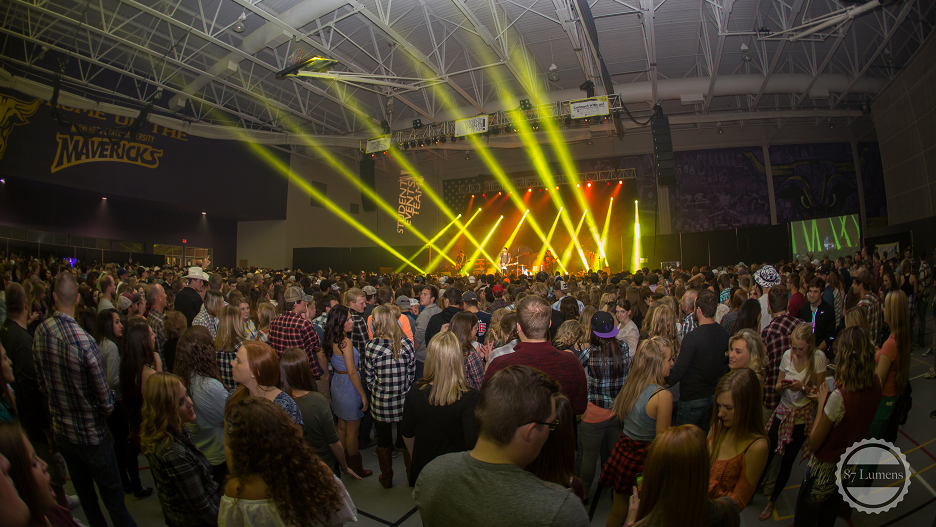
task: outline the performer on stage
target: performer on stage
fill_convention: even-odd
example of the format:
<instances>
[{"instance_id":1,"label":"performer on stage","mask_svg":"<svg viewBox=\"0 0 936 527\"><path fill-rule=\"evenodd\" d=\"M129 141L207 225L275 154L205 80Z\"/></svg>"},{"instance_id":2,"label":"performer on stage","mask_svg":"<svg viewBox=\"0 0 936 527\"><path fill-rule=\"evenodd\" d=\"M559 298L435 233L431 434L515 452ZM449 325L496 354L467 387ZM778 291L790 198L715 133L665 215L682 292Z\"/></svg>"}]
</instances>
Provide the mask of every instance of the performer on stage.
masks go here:
<instances>
[{"instance_id":1,"label":"performer on stage","mask_svg":"<svg viewBox=\"0 0 936 527\"><path fill-rule=\"evenodd\" d=\"M466 256L463 251L459 251L459 252L456 258L456 268L457 266L456 272L460 272L461 269L463 269L466 263Z\"/></svg>"},{"instance_id":2,"label":"performer on stage","mask_svg":"<svg viewBox=\"0 0 936 527\"><path fill-rule=\"evenodd\" d=\"M550 250L547 249L546 253L545 253L543 262L544 266L544 270L551 274L553 273L554 259L553 255L551 254Z\"/></svg>"},{"instance_id":3,"label":"performer on stage","mask_svg":"<svg viewBox=\"0 0 936 527\"><path fill-rule=\"evenodd\" d=\"M505 275L507 272L507 266L510 261L511 257L507 247L504 247L499 260L501 270Z\"/></svg>"}]
</instances>

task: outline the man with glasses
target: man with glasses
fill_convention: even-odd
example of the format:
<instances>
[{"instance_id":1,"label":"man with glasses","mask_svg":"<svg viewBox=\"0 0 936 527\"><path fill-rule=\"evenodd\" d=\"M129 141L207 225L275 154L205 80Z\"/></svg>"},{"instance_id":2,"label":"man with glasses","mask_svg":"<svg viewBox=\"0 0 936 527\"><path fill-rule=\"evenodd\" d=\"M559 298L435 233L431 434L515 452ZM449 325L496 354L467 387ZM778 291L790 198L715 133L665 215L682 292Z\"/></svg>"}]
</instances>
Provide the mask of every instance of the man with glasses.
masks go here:
<instances>
[{"instance_id":1,"label":"man with glasses","mask_svg":"<svg viewBox=\"0 0 936 527\"><path fill-rule=\"evenodd\" d=\"M560 396L560 384L548 375L529 366L511 365L490 376L483 386L475 413L478 429L477 442L471 451L446 454L430 462L421 472L413 494L424 525L542 525L587 526L590 521L581 502L570 489L541 480L523 469L538 456L550 433L559 424L555 399Z\"/></svg>"}]
</instances>

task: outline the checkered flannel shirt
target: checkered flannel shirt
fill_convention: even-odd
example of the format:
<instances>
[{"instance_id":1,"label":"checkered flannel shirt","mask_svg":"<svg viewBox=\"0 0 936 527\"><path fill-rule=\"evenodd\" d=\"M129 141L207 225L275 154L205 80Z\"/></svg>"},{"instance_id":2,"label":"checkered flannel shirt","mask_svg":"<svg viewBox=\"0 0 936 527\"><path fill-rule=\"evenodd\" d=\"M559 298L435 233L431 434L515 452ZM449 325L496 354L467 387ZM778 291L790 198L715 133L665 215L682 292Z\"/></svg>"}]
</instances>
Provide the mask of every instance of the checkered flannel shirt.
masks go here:
<instances>
[{"instance_id":1,"label":"checkered flannel shirt","mask_svg":"<svg viewBox=\"0 0 936 527\"><path fill-rule=\"evenodd\" d=\"M465 367L465 375L467 384L471 387L480 391L483 381L485 372L484 363L484 359L481 353L476 348L468 355L464 357Z\"/></svg>"},{"instance_id":2,"label":"checkered flannel shirt","mask_svg":"<svg viewBox=\"0 0 936 527\"><path fill-rule=\"evenodd\" d=\"M350 335L354 349L362 350L365 349L369 339L366 319L359 313L353 310L350 310L350 315L353 322L353 328ZM363 368L363 364L358 364L359 369ZM362 357L358 360L363 361L363 353Z\"/></svg>"},{"instance_id":3,"label":"checkered flannel shirt","mask_svg":"<svg viewBox=\"0 0 936 527\"><path fill-rule=\"evenodd\" d=\"M883 317L883 310L879 297L873 293L870 292L859 301L858 305L863 307L870 327L872 340L875 345L879 347L883 344L882 331L884 322Z\"/></svg>"},{"instance_id":4,"label":"checkered flannel shirt","mask_svg":"<svg viewBox=\"0 0 936 527\"><path fill-rule=\"evenodd\" d=\"M774 317L760 334L766 346L767 357L766 378L764 385L764 393L763 402L765 407L774 410L779 403L781 394L774 390L779 377L780 364L783 354L791 347L791 335L796 325L803 322L788 313Z\"/></svg>"},{"instance_id":5,"label":"checkered flannel shirt","mask_svg":"<svg viewBox=\"0 0 936 527\"><path fill-rule=\"evenodd\" d=\"M933 276L931 268L929 264L925 262L922 262L917 273L917 278L919 286L918 291L918 302L922 309L925 309L925 305L930 297Z\"/></svg>"},{"instance_id":6,"label":"checkered flannel shirt","mask_svg":"<svg viewBox=\"0 0 936 527\"><path fill-rule=\"evenodd\" d=\"M233 377L233 367L231 363L236 356L236 350L240 348L239 344L232 350L216 350L216 358L219 368L220 377L226 388L230 390L238 386L239 383L236 382Z\"/></svg>"},{"instance_id":7,"label":"checkered flannel shirt","mask_svg":"<svg viewBox=\"0 0 936 527\"><path fill-rule=\"evenodd\" d=\"M54 433L72 444L90 446L99 444L108 434L106 418L114 409L114 397L106 381L105 368L96 342L72 317L57 311L38 326L34 336L33 349L38 382L40 391L47 396Z\"/></svg>"},{"instance_id":8,"label":"checkered flannel shirt","mask_svg":"<svg viewBox=\"0 0 936 527\"><path fill-rule=\"evenodd\" d=\"M588 391L588 402L604 409L612 409L615 398L622 388L627 377L632 364L632 358L627 344L621 341L622 349L622 370L620 375L615 376L613 358L609 357L603 359L591 356L597 352L597 348L593 346L584 350L579 358L586 375Z\"/></svg>"},{"instance_id":9,"label":"checkered flannel shirt","mask_svg":"<svg viewBox=\"0 0 936 527\"><path fill-rule=\"evenodd\" d=\"M212 477L211 466L205 457L194 444L187 429L183 427L182 433L169 432L169 441L160 442L153 454L147 456L156 485L163 512L167 521L174 525L203 525L212 524L217 521L220 500L219 485Z\"/></svg>"},{"instance_id":10,"label":"checkered flannel shirt","mask_svg":"<svg viewBox=\"0 0 936 527\"><path fill-rule=\"evenodd\" d=\"M305 351L310 361L311 371L313 378L320 378L322 373L315 353L323 347L311 322L304 318L299 314L288 310L271 322L270 329L269 343L279 356L286 350L293 347L297 347Z\"/></svg>"},{"instance_id":11,"label":"checkered flannel shirt","mask_svg":"<svg viewBox=\"0 0 936 527\"><path fill-rule=\"evenodd\" d=\"M363 356L365 381L371 393L371 413L374 419L381 422L398 422L402 420L404 403L407 393L415 380L415 351L411 340L404 336L398 360L394 360L392 344L389 339L374 338L365 345Z\"/></svg>"},{"instance_id":12,"label":"checkered flannel shirt","mask_svg":"<svg viewBox=\"0 0 936 527\"><path fill-rule=\"evenodd\" d=\"M678 335L680 343L688 333L699 326L694 317L693 313L689 313L682 319L682 323Z\"/></svg>"},{"instance_id":13,"label":"checkered flannel shirt","mask_svg":"<svg viewBox=\"0 0 936 527\"><path fill-rule=\"evenodd\" d=\"M203 304L199 312L193 320L192 325L193 326L199 325L207 328L212 338L216 338L219 321L219 319L209 314Z\"/></svg>"},{"instance_id":14,"label":"checkered flannel shirt","mask_svg":"<svg viewBox=\"0 0 936 527\"><path fill-rule=\"evenodd\" d=\"M147 318L147 320L155 336L155 347L158 354L162 357L163 353L164 345L167 339L165 331L165 313L160 313L153 309L151 309Z\"/></svg>"}]
</instances>

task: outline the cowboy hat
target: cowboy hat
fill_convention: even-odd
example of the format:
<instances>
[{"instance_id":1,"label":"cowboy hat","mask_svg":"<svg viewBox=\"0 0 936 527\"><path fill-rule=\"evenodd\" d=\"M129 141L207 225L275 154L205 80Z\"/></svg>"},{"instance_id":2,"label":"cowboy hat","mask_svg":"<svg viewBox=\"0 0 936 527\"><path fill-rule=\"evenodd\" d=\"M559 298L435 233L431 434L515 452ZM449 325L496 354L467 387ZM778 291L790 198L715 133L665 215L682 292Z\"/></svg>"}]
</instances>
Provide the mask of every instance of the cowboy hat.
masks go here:
<instances>
[{"instance_id":1,"label":"cowboy hat","mask_svg":"<svg viewBox=\"0 0 936 527\"><path fill-rule=\"evenodd\" d=\"M185 279L197 279L205 281L209 280L207 275L206 275L201 267L190 267L189 271L187 276L183 277Z\"/></svg>"}]
</instances>

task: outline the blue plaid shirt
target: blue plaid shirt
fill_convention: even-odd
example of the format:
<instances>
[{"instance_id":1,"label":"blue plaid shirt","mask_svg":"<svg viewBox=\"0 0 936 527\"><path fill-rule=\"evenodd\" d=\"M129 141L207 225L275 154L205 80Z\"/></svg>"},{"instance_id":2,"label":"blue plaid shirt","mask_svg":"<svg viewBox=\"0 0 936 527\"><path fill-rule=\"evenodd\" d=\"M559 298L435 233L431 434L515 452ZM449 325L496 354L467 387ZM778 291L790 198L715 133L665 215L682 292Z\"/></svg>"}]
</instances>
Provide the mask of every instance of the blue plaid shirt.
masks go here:
<instances>
[{"instance_id":1,"label":"blue plaid shirt","mask_svg":"<svg viewBox=\"0 0 936 527\"><path fill-rule=\"evenodd\" d=\"M105 368L96 341L70 316L56 311L36 329L33 345L38 384L41 392L47 396L54 434L73 444L90 446L99 444L108 434L106 418L114 409L114 398L105 378Z\"/></svg>"},{"instance_id":2,"label":"blue plaid shirt","mask_svg":"<svg viewBox=\"0 0 936 527\"><path fill-rule=\"evenodd\" d=\"M599 350L594 346L590 347L583 351L579 359L584 369L586 375L588 392L588 402L604 409L612 409L615 398L623 386L631 368L632 360L628 345L624 342L620 342L622 355L621 359L622 367L620 375L614 375L614 363L612 357L600 358L591 356Z\"/></svg>"}]
</instances>

